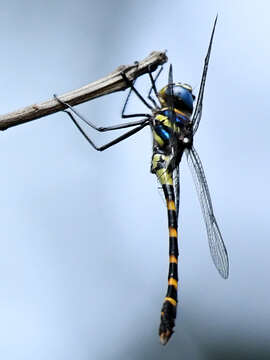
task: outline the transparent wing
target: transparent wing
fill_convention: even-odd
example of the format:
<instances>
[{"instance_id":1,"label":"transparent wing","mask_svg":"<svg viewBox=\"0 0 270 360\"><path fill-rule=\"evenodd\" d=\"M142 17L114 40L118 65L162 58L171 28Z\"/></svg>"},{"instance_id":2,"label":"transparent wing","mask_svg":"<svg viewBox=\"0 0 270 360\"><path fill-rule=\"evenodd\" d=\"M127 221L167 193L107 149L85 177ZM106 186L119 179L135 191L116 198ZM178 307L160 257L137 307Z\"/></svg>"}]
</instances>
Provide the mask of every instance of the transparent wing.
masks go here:
<instances>
[{"instance_id":1,"label":"transparent wing","mask_svg":"<svg viewBox=\"0 0 270 360\"><path fill-rule=\"evenodd\" d=\"M178 166L174 169L173 174L173 183L175 195L175 202L176 206L177 218L178 220L179 211L180 193L180 187L179 170L179 166Z\"/></svg>"},{"instance_id":2,"label":"transparent wing","mask_svg":"<svg viewBox=\"0 0 270 360\"><path fill-rule=\"evenodd\" d=\"M202 113L203 101L204 91L207 73L210 56L213 39L217 20L217 16L216 16L211 36L206 57L205 56L204 66L199 92L195 110L192 119L193 131L194 135L198 128L201 119Z\"/></svg>"},{"instance_id":3,"label":"transparent wing","mask_svg":"<svg viewBox=\"0 0 270 360\"><path fill-rule=\"evenodd\" d=\"M227 251L223 241L221 233L214 215L213 208L207 183L202 164L200 159L196 151L193 146L190 150L186 150L187 161L191 171L196 187L206 227L208 238L211 255L214 263L221 276L226 279L229 274L229 264Z\"/></svg>"}]
</instances>

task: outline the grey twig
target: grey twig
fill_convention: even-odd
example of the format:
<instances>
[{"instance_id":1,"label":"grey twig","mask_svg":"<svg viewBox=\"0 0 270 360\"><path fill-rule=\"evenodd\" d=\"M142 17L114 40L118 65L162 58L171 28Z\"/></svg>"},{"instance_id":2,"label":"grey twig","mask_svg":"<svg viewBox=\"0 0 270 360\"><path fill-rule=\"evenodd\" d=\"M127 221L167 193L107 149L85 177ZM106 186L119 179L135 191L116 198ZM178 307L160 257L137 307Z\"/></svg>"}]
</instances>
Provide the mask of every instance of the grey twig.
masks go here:
<instances>
[{"instance_id":1,"label":"grey twig","mask_svg":"<svg viewBox=\"0 0 270 360\"><path fill-rule=\"evenodd\" d=\"M155 51L143 60L131 65L124 65L120 66L114 71L107 76L103 78L77 89L59 96L58 96L62 101L67 102L71 105L76 105L107 94L126 89L127 86L120 73L124 71L128 78L132 81L138 77L148 72L149 66L152 72L156 69L158 65L161 65L167 61L167 57L165 52L159 52ZM53 98L39 104L34 104L4 115L0 115L0 130L5 130L10 127L22 124L62 110L65 108L58 101Z\"/></svg>"}]
</instances>

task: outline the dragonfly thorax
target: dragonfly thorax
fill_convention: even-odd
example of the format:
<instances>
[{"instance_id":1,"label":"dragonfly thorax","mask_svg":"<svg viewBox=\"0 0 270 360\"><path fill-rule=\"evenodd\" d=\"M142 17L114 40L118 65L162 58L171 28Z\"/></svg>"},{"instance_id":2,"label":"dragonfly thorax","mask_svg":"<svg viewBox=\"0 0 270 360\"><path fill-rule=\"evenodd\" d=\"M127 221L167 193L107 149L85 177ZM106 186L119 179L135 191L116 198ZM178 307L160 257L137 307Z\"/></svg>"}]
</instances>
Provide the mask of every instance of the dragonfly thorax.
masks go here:
<instances>
[{"instance_id":1,"label":"dragonfly thorax","mask_svg":"<svg viewBox=\"0 0 270 360\"><path fill-rule=\"evenodd\" d=\"M183 153L184 149L188 149L192 147L193 141L193 132L192 123L189 116L187 116L183 111L177 110L175 107L173 110L167 107L163 107L159 112L154 118L152 130L153 130L154 146L159 151L161 151L167 154L176 153Z\"/></svg>"},{"instance_id":2,"label":"dragonfly thorax","mask_svg":"<svg viewBox=\"0 0 270 360\"><path fill-rule=\"evenodd\" d=\"M160 102L161 102L162 106L171 106L174 108L184 112L188 115L191 115L193 111L193 104L195 97L192 92L192 88L190 85L181 83L175 83L171 85L172 86L167 85L160 90L158 94Z\"/></svg>"}]
</instances>

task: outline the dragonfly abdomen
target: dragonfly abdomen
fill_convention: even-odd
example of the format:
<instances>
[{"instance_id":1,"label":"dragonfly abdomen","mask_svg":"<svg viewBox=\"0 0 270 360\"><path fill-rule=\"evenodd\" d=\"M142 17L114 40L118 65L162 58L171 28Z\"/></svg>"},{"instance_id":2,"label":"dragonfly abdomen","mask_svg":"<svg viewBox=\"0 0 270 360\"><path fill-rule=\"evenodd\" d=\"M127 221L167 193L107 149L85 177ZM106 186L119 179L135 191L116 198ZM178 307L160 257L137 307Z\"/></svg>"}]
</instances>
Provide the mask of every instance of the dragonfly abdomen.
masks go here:
<instances>
[{"instance_id":1,"label":"dragonfly abdomen","mask_svg":"<svg viewBox=\"0 0 270 360\"><path fill-rule=\"evenodd\" d=\"M177 299L178 277L178 252L177 229L177 216L175 202L175 197L173 185L163 184L162 188L166 199L168 216L169 240L169 262L168 283L168 287L166 297L165 297L161 312L161 321L159 330L160 340L162 344L166 344L173 333L173 329L175 325L175 321L177 308Z\"/></svg>"},{"instance_id":2,"label":"dragonfly abdomen","mask_svg":"<svg viewBox=\"0 0 270 360\"><path fill-rule=\"evenodd\" d=\"M168 287L161 311L161 321L159 331L160 340L163 345L167 343L173 333L173 329L175 325L177 302L178 274L178 251L177 228L177 214L175 202L175 193L173 183L172 173L169 169L169 165L171 161L171 157L164 154L154 153L152 160L152 172L156 174L160 183L161 183L166 201L168 217L169 239L169 262L168 283Z\"/></svg>"}]
</instances>

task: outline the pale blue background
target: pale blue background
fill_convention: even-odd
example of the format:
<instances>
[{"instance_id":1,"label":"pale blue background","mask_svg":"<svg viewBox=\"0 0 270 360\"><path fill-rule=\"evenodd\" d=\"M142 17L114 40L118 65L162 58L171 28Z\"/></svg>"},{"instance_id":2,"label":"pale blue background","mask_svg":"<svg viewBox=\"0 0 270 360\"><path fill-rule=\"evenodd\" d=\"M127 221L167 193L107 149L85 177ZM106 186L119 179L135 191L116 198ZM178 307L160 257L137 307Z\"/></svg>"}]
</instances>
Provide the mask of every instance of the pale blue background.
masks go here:
<instances>
[{"instance_id":1,"label":"pale blue background","mask_svg":"<svg viewBox=\"0 0 270 360\"><path fill-rule=\"evenodd\" d=\"M180 299L176 332L166 348L160 346L157 334L161 306L167 283L168 240L166 211L158 192L156 178L150 174L151 137L148 129L104 153L98 153L91 149L64 113L55 114L1 133L0 223L0 357L5 360L166 359L270 359L269 224L269 88L270 72L269 17L270 7L268 1L91 1L55 1L11 0L1 4L0 23L0 42L1 114L47 100L55 92L59 94L75 89L108 74L118 66L142 59L153 50L168 50L169 61L173 63L175 79L190 83L198 91L203 64L214 19L218 11L219 16L207 81L202 122L195 139L195 144L203 161L216 213L230 256L230 277L226 282L220 278L211 261L203 222L192 179L184 160L182 167L180 230ZM125 93L118 93L77 107L96 124L107 125L118 123ZM96 134L90 131L96 142L101 145L113 137L108 134ZM144 108L135 100L130 102L130 112L140 111ZM138 83L138 88L147 90L150 84L142 79ZM167 68L157 87L163 87L167 80Z\"/></svg>"}]
</instances>

